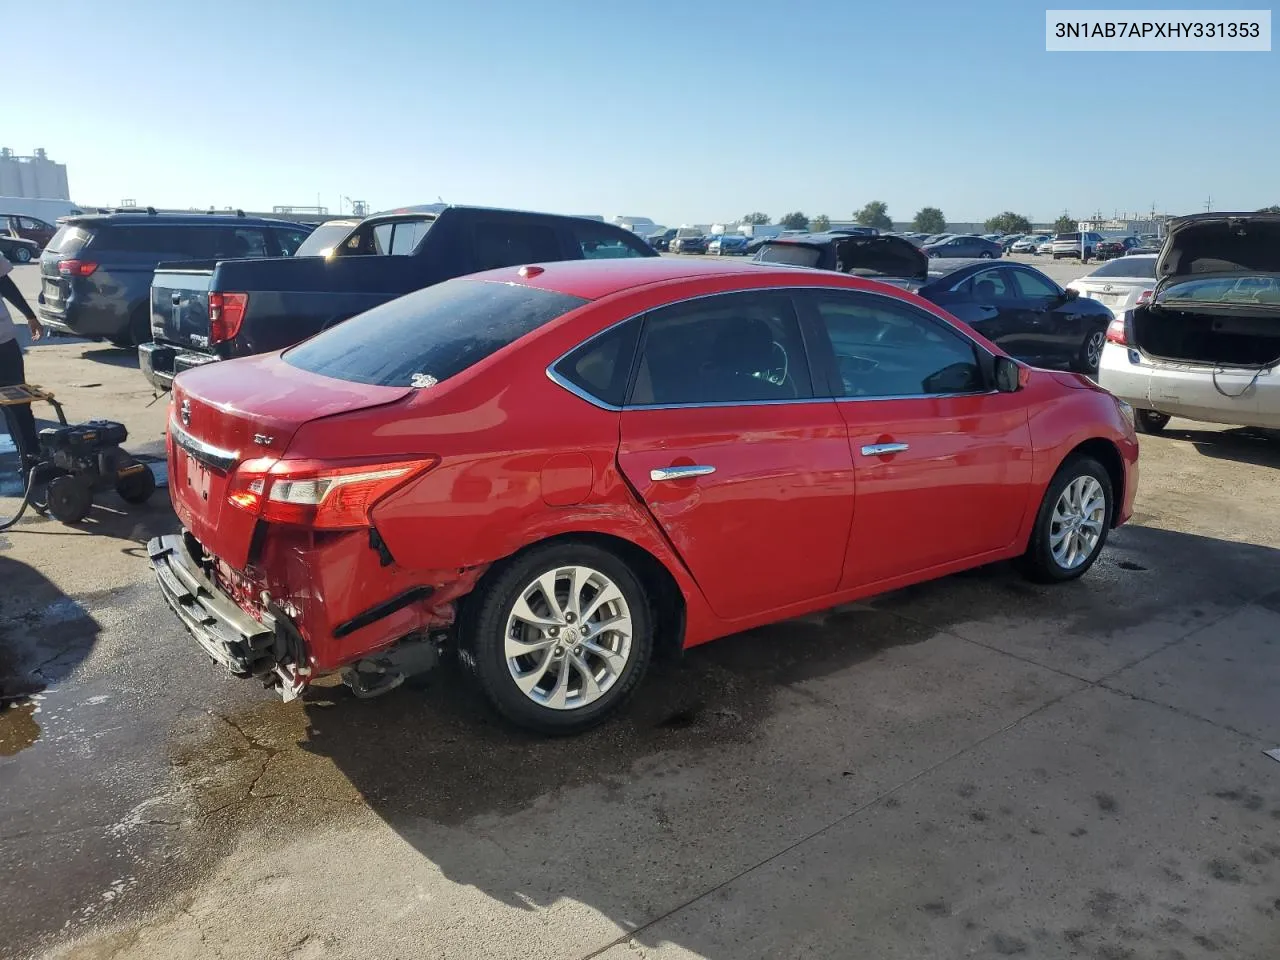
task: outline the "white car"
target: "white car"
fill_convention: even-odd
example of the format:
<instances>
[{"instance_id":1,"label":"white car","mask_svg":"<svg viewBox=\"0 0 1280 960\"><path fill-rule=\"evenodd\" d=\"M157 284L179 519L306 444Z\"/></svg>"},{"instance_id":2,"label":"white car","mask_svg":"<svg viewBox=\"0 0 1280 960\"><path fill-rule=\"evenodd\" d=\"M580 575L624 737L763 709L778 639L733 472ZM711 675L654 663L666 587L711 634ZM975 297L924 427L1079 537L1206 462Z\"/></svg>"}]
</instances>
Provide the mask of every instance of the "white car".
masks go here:
<instances>
[{"instance_id":1,"label":"white car","mask_svg":"<svg viewBox=\"0 0 1280 960\"><path fill-rule=\"evenodd\" d=\"M1018 253L1037 253L1038 247L1047 241L1051 241L1052 238L1047 235L1041 235L1028 235L1021 238L1014 243L1011 248L1011 252Z\"/></svg>"},{"instance_id":2,"label":"white car","mask_svg":"<svg viewBox=\"0 0 1280 960\"><path fill-rule=\"evenodd\" d=\"M1097 380L1103 388L1135 407L1139 429L1149 433L1161 431L1172 416L1213 423L1280 429L1280 214L1206 213L1171 221L1168 235L1155 267L1157 282L1149 300L1117 314L1108 329Z\"/></svg>"},{"instance_id":3,"label":"white car","mask_svg":"<svg viewBox=\"0 0 1280 960\"><path fill-rule=\"evenodd\" d=\"M1090 273L1067 284L1067 288L1076 290L1079 295L1099 301L1106 306L1117 316L1149 299L1156 284L1155 273L1156 256L1143 254L1120 257L1103 263Z\"/></svg>"},{"instance_id":4,"label":"white car","mask_svg":"<svg viewBox=\"0 0 1280 960\"><path fill-rule=\"evenodd\" d=\"M1042 254L1050 254L1053 252L1054 238L1047 238L1038 244L1034 251L1037 255Z\"/></svg>"},{"instance_id":5,"label":"white car","mask_svg":"<svg viewBox=\"0 0 1280 960\"><path fill-rule=\"evenodd\" d=\"M1103 241L1101 234L1094 232L1071 232L1057 234L1053 239L1050 251L1055 260L1064 257L1076 257L1085 260L1092 258L1097 244Z\"/></svg>"}]
</instances>

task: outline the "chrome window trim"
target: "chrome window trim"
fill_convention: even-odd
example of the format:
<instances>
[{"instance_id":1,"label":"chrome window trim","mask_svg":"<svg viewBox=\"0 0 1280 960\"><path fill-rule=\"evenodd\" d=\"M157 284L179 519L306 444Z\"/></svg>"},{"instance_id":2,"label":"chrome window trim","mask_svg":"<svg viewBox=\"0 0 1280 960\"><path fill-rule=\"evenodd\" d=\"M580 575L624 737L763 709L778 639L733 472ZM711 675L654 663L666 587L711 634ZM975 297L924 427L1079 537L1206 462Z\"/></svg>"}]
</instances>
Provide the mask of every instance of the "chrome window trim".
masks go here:
<instances>
[{"instance_id":1,"label":"chrome window trim","mask_svg":"<svg viewBox=\"0 0 1280 960\"><path fill-rule=\"evenodd\" d=\"M842 286L808 285L789 285L778 287L762 287L703 294L672 301L629 316L613 323L577 344L554 359L544 371L548 379L571 394L602 410L617 413L629 410L666 410L677 409L787 405L828 402L863 402L874 400L944 399L973 396L988 396L998 394L999 390L990 390L959 393L896 395L857 397L817 396L803 398L772 400L698 402L672 404L636 404L612 405L574 384L554 369L569 356L623 324L636 320L655 310L690 303L709 298L741 293L810 291L819 292L843 292L876 297L928 314L930 313L900 298L882 292ZM962 330L942 319L933 317L936 322L946 325L952 333L969 343L976 352L994 357L982 345L968 337Z\"/></svg>"},{"instance_id":2,"label":"chrome window trim","mask_svg":"<svg viewBox=\"0 0 1280 960\"><path fill-rule=\"evenodd\" d=\"M225 450L195 438L170 418L168 428L176 443L195 459L207 465L223 471L231 469L239 460L238 452Z\"/></svg>"}]
</instances>

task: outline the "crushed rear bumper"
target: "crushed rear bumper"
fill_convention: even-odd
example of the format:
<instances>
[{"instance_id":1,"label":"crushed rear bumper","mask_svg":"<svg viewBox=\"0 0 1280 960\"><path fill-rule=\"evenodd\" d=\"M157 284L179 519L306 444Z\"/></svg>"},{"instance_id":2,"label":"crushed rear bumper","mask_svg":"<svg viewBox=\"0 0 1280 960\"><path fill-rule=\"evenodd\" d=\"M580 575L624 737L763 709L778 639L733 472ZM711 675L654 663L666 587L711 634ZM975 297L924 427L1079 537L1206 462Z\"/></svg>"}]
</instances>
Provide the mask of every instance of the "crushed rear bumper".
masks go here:
<instances>
[{"instance_id":1,"label":"crushed rear bumper","mask_svg":"<svg viewBox=\"0 0 1280 960\"><path fill-rule=\"evenodd\" d=\"M192 553L183 534L152 538L148 544L148 554L162 594L188 631L211 658L239 677L293 674L292 668L281 674L282 649L280 625L274 616L265 613L260 621L244 611L208 577Z\"/></svg>"}]
</instances>

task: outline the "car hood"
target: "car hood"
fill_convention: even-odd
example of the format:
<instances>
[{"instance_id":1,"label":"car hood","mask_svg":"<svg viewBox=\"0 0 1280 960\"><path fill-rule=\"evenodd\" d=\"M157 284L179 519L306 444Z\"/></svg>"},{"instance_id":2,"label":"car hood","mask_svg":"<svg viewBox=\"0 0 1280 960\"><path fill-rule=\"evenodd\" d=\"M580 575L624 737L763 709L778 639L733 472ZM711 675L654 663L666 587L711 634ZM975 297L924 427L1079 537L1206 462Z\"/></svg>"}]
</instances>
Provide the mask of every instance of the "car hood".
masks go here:
<instances>
[{"instance_id":1,"label":"car hood","mask_svg":"<svg viewBox=\"0 0 1280 960\"><path fill-rule=\"evenodd\" d=\"M1179 218L1169 223L1167 235L1156 263L1157 293L1168 284L1198 275L1252 275L1280 273L1280 214L1246 213L1205 213Z\"/></svg>"},{"instance_id":2,"label":"car hood","mask_svg":"<svg viewBox=\"0 0 1280 960\"><path fill-rule=\"evenodd\" d=\"M844 272L860 275L880 276L922 281L928 280L929 261L926 253L905 238L888 236L864 236L852 235L837 242L837 258Z\"/></svg>"}]
</instances>

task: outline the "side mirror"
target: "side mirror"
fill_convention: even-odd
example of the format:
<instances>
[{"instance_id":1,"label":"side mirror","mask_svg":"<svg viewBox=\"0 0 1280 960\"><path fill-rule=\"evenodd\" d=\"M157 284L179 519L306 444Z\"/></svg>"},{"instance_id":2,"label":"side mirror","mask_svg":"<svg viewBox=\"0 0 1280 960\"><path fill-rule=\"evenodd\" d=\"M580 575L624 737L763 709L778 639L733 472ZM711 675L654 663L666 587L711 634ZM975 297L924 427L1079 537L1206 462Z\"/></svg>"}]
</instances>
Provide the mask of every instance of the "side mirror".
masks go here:
<instances>
[{"instance_id":1,"label":"side mirror","mask_svg":"<svg viewBox=\"0 0 1280 960\"><path fill-rule=\"evenodd\" d=\"M1017 362L1006 356L995 356L994 377L997 390L1002 393L1013 393L1021 389L1021 367Z\"/></svg>"},{"instance_id":2,"label":"side mirror","mask_svg":"<svg viewBox=\"0 0 1280 960\"><path fill-rule=\"evenodd\" d=\"M1066 288L1064 291L1064 301L1071 301L1076 300L1079 296L1079 291L1073 288Z\"/></svg>"}]
</instances>

